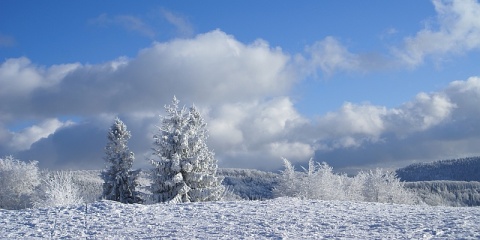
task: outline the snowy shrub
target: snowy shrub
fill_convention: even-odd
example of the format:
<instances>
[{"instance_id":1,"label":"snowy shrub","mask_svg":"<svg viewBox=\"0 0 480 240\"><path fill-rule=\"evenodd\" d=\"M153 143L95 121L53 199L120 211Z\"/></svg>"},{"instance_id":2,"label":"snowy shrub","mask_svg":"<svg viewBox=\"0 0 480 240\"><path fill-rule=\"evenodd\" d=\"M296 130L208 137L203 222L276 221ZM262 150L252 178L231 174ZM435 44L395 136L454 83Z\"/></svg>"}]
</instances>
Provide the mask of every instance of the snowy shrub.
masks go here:
<instances>
[{"instance_id":1,"label":"snowy shrub","mask_svg":"<svg viewBox=\"0 0 480 240\"><path fill-rule=\"evenodd\" d=\"M103 198L124 203L138 203L142 201L138 193L135 189L138 185L137 179L140 171L131 171L134 159L134 153L130 151L127 145L131 135L126 126L119 118L116 118L107 135L108 141L105 150L106 155L105 160L107 164L106 168L102 173L102 177L104 181L103 188Z\"/></svg>"},{"instance_id":2,"label":"snowy shrub","mask_svg":"<svg viewBox=\"0 0 480 240\"><path fill-rule=\"evenodd\" d=\"M80 194L80 189L76 184L74 180L74 172L70 171L57 171L53 172L45 173L36 198L33 203L34 207L53 207L60 206L83 203L83 200Z\"/></svg>"},{"instance_id":3,"label":"snowy shrub","mask_svg":"<svg viewBox=\"0 0 480 240\"><path fill-rule=\"evenodd\" d=\"M317 164L311 159L309 163L308 169L306 169L302 172L295 171L293 165L288 160L283 158L285 169L282 173L280 183L274 191L277 196L287 196L296 197L304 199L340 200L345 200L348 196L345 194L349 192L345 188L351 184L347 184L349 179L344 175L340 175L333 173L333 169L325 163Z\"/></svg>"},{"instance_id":4,"label":"snowy shrub","mask_svg":"<svg viewBox=\"0 0 480 240\"><path fill-rule=\"evenodd\" d=\"M243 200L241 196L237 195L234 191L232 186L226 186L221 197L220 196L220 200L225 201L236 201Z\"/></svg>"},{"instance_id":5,"label":"snowy shrub","mask_svg":"<svg viewBox=\"0 0 480 240\"><path fill-rule=\"evenodd\" d=\"M312 159L309 162L309 167L302 172L295 171L293 165L286 159L284 159L285 170L282 172L279 185L274 190L274 194L278 197L283 196L296 197L304 199L339 200L364 201L375 202L414 204L419 202L418 197L413 193L404 187L404 184L396 177L395 173L378 169L374 171L365 172L361 172L356 176L352 178L342 174L337 174L333 172L333 168L324 163L320 164L315 164Z\"/></svg>"},{"instance_id":6,"label":"snowy shrub","mask_svg":"<svg viewBox=\"0 0 480 240\"><path fill-rule=\"evenodd\" d=\"M185 107L180 109L178 105L179 101L174 97L171 105L165 107L168 116L162 118L162 125L159 129L158 133L154 135L154 155L156 159L152 159L151 162L154 167L152 171L152 184L151 188L154 199L158 202L188 202L211 201L219 200L224 192L224 186L221 184L223 179L217 175L217 161L214 157L214 153L208 149L206 142L208 136L207 133L206 124L195 106L190 107L188 111Z\"/></svg>"},{"instance_id":7,"label":"snowy shrub","mask_svg":"<svg viewBox=\"0 0 480 240\"><path fill-rule=\"evenodd\" d=\"M281 172L280 182L278 186L274 188L274 195L278 197L282 196L286 196L303 198L305 194L302 194L303 185L301 180L305 176L295 176L302 174L295 171L294 167L286 158L282 158L284 162L285 169Z\"/></svg>"},{"instance_id":8,"label":"snowy shrub","mask_svg":"<svg viewBox=\"0 0 480 240\"><path fill-rule=\"evenodd\" d=\"M0 160L0 208L5 209L18 209L32 207L31 200L32 195L35 189L40 183L37 162L33 161L28 163L15 159L11 156L8 156Z\"/></svg>"},{"instance_id":9,"label":"snowy shrub","mask_svg":"<svg viewBox=\"0 0 480 240\"><path fill-rule=\"evenodd\" d=\"M309 190L310 198L314 199L335 200L342 200L346 199L345 190L346 184L345 184L348 178L344 175L340 175L333 173L333 168L329 166L325 163L317 164L317 165L310 159L309 164L308 175L306 181L307 186Z\"/></svg>"},{"instance_id":10,"label":"snowy shrub","mask_svg":"<svg viewBox=\"0 0 480 240\"><path fill-rule=\"evenodd\" d=\"M366 172L361 172L356 175L354 179L360 183L363 187L362 188L363 201L372 202L392 203L407 204L415 204L419 203L419 198L410 190L405 188L404 185L396 175L395 172L382 170L377 168L377 169Z\"/></svg>"}]
</instances>

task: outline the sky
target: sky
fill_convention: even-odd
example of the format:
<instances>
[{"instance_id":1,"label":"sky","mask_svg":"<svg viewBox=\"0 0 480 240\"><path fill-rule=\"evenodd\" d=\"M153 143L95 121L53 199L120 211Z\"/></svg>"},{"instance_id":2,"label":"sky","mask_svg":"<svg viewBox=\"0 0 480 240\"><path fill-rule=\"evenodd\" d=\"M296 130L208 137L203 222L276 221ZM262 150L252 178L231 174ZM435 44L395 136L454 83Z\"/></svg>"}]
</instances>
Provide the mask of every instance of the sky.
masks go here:
<instances>
[{"instance_id":1,"label":"sky","mask_svg":"<svg viewBox=\"0 0 480 240\"><path fill-rule=\"evenodd\" d=\"M136 157L135 166L149 169L154 137L166 104L170 103L174 95L186 106L197 105L207 123L210 135L208 145L215 153L220 167L251 168L274 171L282 168L282 156L301 166L311 158L319 162L326 162L338 171L353 172L379 167L393 169L413 163L480 155L480 2L473 0L370 1L368 5L361 1L348 0L334 1L210 1L206 2L190 1L52 1L0 0L0 156L11 155L25 161L36 160L43 169L99 169L105 166L103 158L107 131L117 116L123 120L133 135L128 144Z\"/></svg>"}]
</instances>

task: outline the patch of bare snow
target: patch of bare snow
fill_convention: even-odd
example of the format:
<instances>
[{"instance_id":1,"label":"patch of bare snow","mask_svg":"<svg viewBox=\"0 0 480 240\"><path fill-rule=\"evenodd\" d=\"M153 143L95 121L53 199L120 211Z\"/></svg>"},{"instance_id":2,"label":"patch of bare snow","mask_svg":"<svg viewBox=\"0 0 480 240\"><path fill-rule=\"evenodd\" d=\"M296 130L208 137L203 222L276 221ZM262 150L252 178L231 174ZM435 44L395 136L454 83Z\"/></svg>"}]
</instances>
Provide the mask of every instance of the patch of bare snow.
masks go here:
<instances>
[{"instance_id":1,"label":"patch of bare snow","mask_svg":"<svg viewBox=\"0 0 480 240\"><path fill-rule=\"evenodd\" d=\"M400 239L480 239L480 207L441 207L349 202L345 201L330 201L302 200L290 198L280 198L266 201L244 201L142 205L136 204L128 205L110 201L102 201L89 204L52 208L13 210L0 210L0 237L4 239L67 238L106 239L143 239L147 238L176 239L229 239L233 238L252 239L317 239L321 238Z\"/></svg>"}]
</instances>

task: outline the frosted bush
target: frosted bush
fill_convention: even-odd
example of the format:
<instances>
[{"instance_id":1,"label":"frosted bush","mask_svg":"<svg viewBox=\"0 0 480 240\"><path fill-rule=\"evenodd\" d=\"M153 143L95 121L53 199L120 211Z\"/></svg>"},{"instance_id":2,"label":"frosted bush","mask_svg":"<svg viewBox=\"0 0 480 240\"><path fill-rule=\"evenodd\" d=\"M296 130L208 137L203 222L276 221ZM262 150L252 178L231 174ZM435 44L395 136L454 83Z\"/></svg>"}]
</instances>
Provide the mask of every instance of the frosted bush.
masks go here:
<instances>
[{"instance_id":1,"label":"frosted bush","mask_svg":"<svg viewBox=\"0 0 480 240\"><path fill-rule=\"evenodd\" d=\"M57 172L46 173L42 180L42 184L38 191L38 195L33 204L35 208L36 207L49 207L60 206L83 203L83 199L80 195L80 191L79 187L75 184L74 177L74 173L71 171L55 171Z\"/></svg>"},{"instance_id":2,"label":"frosted bush","mask_svg":"<svg viewBox=\"0 0 480 240\"><path fill-rule=\"evenodd\" d=\"M381 169L377 169L366 172L361 172L356 175L354 179L363 186L362 189L363 200L369 202L395 203L408 204L415 204L419 203L419 198L412 192L404 187L404 183L396 176L395 172L388 171Z\"/></svg>"},{"instance_id":3,"label":"frosted bush","mask_svg":"<svg viewBox=\"0 0 480 240\"><path fill-rule=\"evenodd\" d=\"M274 194L278 197L283 196L296 197L304 199L339 200L364 201L372 202L395 203L414 204L419 203L418 197L413 193L404 187L403 183L397 178L394 172L390 172L379 169L367 172L361 172L356 176L352 178L344 174L337 174L333 172L333 168L324 163L316 164L311 159L309 162L309 167L302 172L295 171L293 166L287 159L283 159L284 161L285 169L282 173L279 185L274 190Z\"/></svg>"},{"instance_id":4,"label":"frosted bush","mask_svg":"<svg viewBox=\"0 0 480 240\"><path fill-rule=\"evenodd\" d=\"M28 163L15 159L11 155L4 158L0 158L0 208L5 209L18 209L30 207L32 206L31 199L35 189L40 184L38 168L37 166L38 162L32 161Z\"/></svg>"},{"instance_id":5,"label":"frosted bush","mask_svg":"<svg viewBox=\"0 0 480 240\"><path fill-rule=\"evenodd\" d=\"M333 169L325 163L317 164L311 159L309 163L308 169L306 169L302 172L295 171L293 165L288 160L283 158L285 169L282 173L280 183L274 190L274 194L277 196L287 196L296 197L304 199L340 200L347 199L345 188L347 186L348 178L344 175L340 175L333 173Z\"/></svg>"}]
</instances>

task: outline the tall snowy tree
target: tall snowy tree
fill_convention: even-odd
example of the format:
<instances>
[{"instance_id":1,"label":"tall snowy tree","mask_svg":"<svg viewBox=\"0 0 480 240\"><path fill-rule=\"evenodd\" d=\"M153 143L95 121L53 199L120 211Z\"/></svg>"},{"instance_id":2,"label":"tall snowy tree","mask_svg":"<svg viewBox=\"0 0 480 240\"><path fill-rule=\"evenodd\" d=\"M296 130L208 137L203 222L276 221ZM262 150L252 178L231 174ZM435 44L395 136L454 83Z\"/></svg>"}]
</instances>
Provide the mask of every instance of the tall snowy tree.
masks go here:
<instances>
[{"instance_id":1,"label":"tall snowy tree","mask_svg":"<svg viewBox=\"0 0 480 240\"><path fill-rule=\"evenodd\" d=\"M224 192L224 188L221 183L224 179L217 176L217 161L214 157L214 153L208 149L206 142L208 135L206 127L207 125L195 106L190 107L188 110L184 107L180 108L178 98L174 97L171 105L165 106L167 116L162 117L162 126L158 128L158 133L154 135L154 155L156 159L152 159L151 162L154 167L152 174L152 191L155 202L188 202L211 201L219 200Z\"/></svg>"},{"instance_id":2,"label":"tall snowy tree","mask_svg":"<svg viewBox=\"0 0 480 240\"><path fill-rule=\"evenodd\" d=\"M104 181L103 188L103 198L124 203L136 203L141 202L141 198L135 188L138 186L137 180L140 170L133 171L131 170L134 159L134 153L130 151L127 145L129 138L130 140L131 135L126 126L119 118L116 118L114 123L110 128L107 136L108 142L105 148L106 155L105 160L107 164L106 168L102 173L102 177Z\"/></svg>"}]
</instances>

